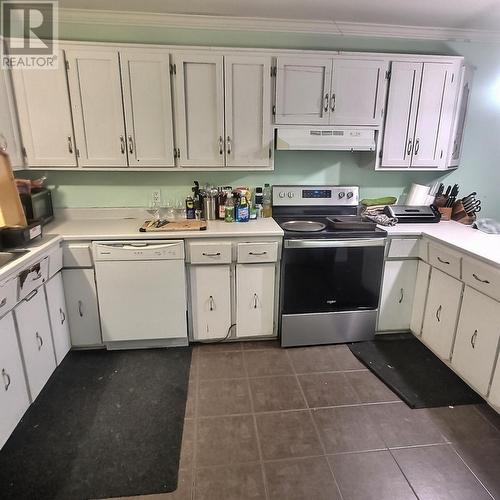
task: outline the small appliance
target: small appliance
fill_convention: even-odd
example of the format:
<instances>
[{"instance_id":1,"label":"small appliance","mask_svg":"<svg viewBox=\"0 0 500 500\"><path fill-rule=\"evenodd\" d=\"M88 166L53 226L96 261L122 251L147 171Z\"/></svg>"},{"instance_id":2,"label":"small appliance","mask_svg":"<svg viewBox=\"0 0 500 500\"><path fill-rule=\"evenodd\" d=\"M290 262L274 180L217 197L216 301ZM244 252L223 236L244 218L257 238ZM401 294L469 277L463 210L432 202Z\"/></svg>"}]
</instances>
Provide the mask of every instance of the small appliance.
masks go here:
<instances>
[{"instance_id":1,"label":"small appliance","mask_svg":"<svg viewBox=\"0 0 500 500\"><path fill-rule=\"evenodd\" d=\"M428 206L387 205L384 209L386 215L397 218L399 223L438 223L441 219L441 215L437 208L434 205Z\"/></svg>"},{"instance_id":2,"label":"small appliance","mask_svg":"<svg viewBox=\"0 0 500 500\"><path fill-rule=\"evenodd\" d=\"M43 225L53 220L54 216L51 192L48 188L32 188L30 193L21 193L20 196L21 202L28 222L37 221L41 222Z\"/></svg>"}]
</instances>

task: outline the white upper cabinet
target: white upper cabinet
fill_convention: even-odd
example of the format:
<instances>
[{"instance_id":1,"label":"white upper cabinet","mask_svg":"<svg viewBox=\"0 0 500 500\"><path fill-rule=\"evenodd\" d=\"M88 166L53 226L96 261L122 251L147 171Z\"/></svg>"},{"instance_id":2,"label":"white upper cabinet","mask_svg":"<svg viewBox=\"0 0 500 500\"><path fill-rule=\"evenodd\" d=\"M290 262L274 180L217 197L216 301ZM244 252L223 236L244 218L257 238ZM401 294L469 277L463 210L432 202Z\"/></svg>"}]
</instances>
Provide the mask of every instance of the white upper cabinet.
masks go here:
<instances>
[{"instance_id":1,"label":"white upper cabinet","mask_svg":"<svg viewBox=\"0 0 500 500\"><path fill-rule=\"evenodd\" d=\"M448 146L452 132L457 98L458 65L450 62L396 62L392 63L381 163L381 168L415 168L426 169L447 168Z\"/></svg>"},{"instance_id":2,"label":"white upper cabinet","mask_svg":"<svg viewBox=\"0 0 500 500\"><path fill-rule=\"evenodd\" d=\"M174 156L171 90L169 68L169 52L159 51L155 52L142 49L120 50L120 59L127 138L128 159L130 167L174 167Z\"/></svg>"},{"instance_id":3,"label":"white upper cabinet","mask_svg":"<svg viewBox=\"0 0 500 500\"><path fill-rule=\"evenodd\" d=\"M89 167L120 167L127 166L127 154L118 51L114 50L91 49L67 50L66 55L69 66L69 85L71 97L77 146L80 154L79 161L80 166Z\"/></svg>"},{"instance_id":4,"label":"white upper cabinet","mask_svg":"<svg viewBox=\"0 0 500 500\"><path fill-rule=\"evenodd\" d=\"M276 102L275 123L280 124L299 124L328 125L330 116L330 91L332 68L332 58L326 58L291 56L277 57L276 86Z\"/></svg>"},{"instance_id":5,"label":"white upper cabinet","mask_svg":"<svg viewBox=\"0 0 500 500\"><path fill-rule=\"evenodd\" d=\"M11 164L14 169L24 167L23 156L21 150L21 143L19 131L19 126L13 93L11 77L9 71L0 69L0 109L2 110L0 113L0 149L8 154L10 159Z\"/></svg>"},{"instance_id":6,"label":"white upper cabinet","mask_svg":"<svg viewBox=\"0 0 500 500\"><path fill-rule=\"evenodd\" d=\"M38 70L34 69L16 70L12 72L20 125L23 143L26 150L26 164L31 167L43 166L54 167L76 167L77 163L70 104L63 51L60 49L58 56L59 64L57 69L48 69Z\"/></svg>"},{"instance_id":7,"label":"white upper cabinet","mask_svg":"<svg viewBox=\"0 0 500 500\"><path fill-rule=\"evenodd\" d=\"M271 58L267 56L232 55L225 57L225 129L226 165L231 167L269 167L271 163L272 147L271 114Z\"/></svg>"},{"instance_id":8,"label":"white upper cabinet","mask_svg":"<svg viewBox=\"0 0 500 500\"><path fill-rule=\"evenodd\" d=\"M176 138L178 165L185 167L223 167L225 162L223 72L223 56L206 53L196 53L187 52L176 54L174 58L175 70Z\"/></svg>"},{"instance_id":9,"label":"white upper cabinet","mask_svg":"<svg viewBox=\"0 0 500 500\"><path fill-rule=\"evenodd\" d=\"M387 61L334 58L330 99L330 124L346 126L377 126L381 125L385 97Z\"/></svg>"}]
</instances>

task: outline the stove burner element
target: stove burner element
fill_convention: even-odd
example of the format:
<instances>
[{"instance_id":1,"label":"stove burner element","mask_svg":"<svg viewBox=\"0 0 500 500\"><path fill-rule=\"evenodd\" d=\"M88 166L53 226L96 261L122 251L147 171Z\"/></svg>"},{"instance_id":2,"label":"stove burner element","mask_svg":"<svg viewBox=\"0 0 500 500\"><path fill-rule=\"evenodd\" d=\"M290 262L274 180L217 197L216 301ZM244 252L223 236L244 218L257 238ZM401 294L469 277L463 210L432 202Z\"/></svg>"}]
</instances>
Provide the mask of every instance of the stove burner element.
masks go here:
<instances>
[{"instance_id":1,"label":"stove burner element","mask_svg":"<svg viewBox=\"0 0 500 500\"><path fill-rule=\"evenodd\" d=\"M327 226L323 223L314 221L306 220L291 220L293 221L288 221L281 224L284 229L289 231L304 232L318 232L324 230Z\"/></svg>"}]
</instances>

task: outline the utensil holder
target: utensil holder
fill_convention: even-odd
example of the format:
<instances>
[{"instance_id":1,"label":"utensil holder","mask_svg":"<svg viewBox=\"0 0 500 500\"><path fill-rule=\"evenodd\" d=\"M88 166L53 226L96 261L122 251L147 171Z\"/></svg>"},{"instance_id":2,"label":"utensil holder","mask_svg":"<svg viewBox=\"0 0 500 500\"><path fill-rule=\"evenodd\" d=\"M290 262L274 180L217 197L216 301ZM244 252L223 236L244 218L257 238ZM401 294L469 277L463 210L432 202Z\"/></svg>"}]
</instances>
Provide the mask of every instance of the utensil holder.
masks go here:
<instances>
[{"instance_id":1,"label":"utensil holder","mask_svg":"<svg viewBox=\"0 0 500 500\"><path fill-rule=\"evenodd\" d=\"M448 221L451 219L452 213L452 207L438 207L438 210L441 214L441 221Z\"/></svg>"},{"instance_id":2,"label":"utensil holder","mask_svg":"<svg viewBox=\"0 0 500 500\"><path fill-rule=\"evenodd\" d=\"M459 222L465 225L471 225L476 219L475 214L471 215L467 214L461 201L457 201L454 205L452 209L451 219L455 221Z\"/></svg>"}]
</instances>

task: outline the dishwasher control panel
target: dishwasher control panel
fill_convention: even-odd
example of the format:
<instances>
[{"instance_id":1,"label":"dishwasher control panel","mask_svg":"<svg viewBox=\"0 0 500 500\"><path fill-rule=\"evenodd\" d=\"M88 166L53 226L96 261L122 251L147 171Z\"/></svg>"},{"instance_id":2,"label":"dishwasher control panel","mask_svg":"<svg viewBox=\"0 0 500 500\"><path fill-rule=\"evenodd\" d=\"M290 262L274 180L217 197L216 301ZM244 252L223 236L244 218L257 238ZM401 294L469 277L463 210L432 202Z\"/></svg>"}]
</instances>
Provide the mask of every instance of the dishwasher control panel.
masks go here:
<instances>
[{"instance_id":1,"label":"dishwasher control panel","mask_svg":"<svg viewBox=\"0 0 500 500\"><path fill-rule=\"evenodd\" d=\"M134 260L184 260L184 242L181 240L165 240L161 241L155 240L132 240L130 241L99 241L93 242L93 253L95 261L111 261Z\"/></svg>"}]
</instances>

